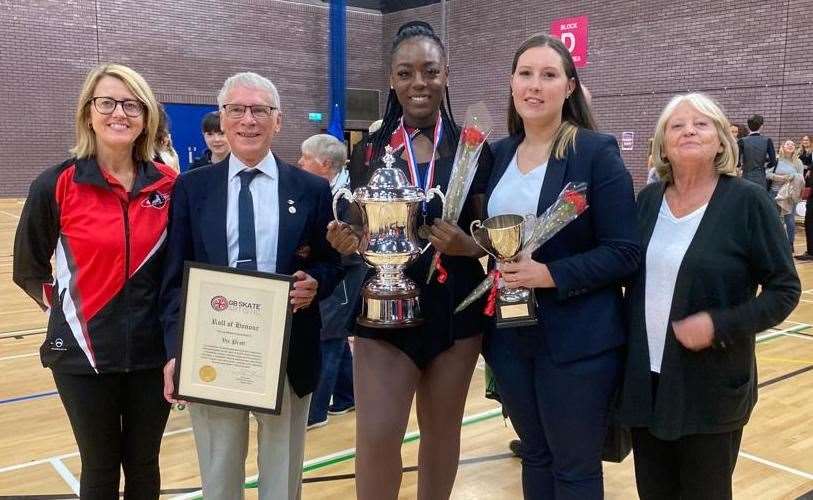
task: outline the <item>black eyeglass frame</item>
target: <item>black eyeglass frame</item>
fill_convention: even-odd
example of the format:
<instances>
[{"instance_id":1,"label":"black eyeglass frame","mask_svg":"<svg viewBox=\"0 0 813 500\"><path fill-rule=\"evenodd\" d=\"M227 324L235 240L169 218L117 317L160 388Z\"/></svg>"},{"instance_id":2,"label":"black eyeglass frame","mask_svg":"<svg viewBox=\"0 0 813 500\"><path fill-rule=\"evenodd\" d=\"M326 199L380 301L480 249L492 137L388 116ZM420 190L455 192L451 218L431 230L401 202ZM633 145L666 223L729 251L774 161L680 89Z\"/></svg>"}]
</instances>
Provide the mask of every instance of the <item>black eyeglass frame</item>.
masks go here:
<instances>
[{"instance_id":1,"label":"black eyeglass frame","mask_svg":"<svg viewBox=\"0 0 813 500\"><path fill-rule=\"evenodd\" d=\"M87 100L88 104L92 103L96 111L104 115L112 115L115 111L116 107L121 106L122 112L127 116L131 118L135 118L143 115L146 108L145 104L139 100L133 99L118 100L108 96L96 96ZM114 102L114 107L108 112L101 110L97 101L100 99L105 99ZM134 114L128 113L125 107L125 103L137 103L139 107L138 113Z\"/></svg>"},{"instance_id":2,"label":"black eyeglass frame","mask_svg":"<svg viewBox=\"0 0 813 500\"><path fill-rule=\"evenodd\" d=\"M268 118L270 118L272 112L279 110L279 108L275 106L265 105L246 105L234 103L226 103L221 106L221 108L226 115L233 119L239 119L245 117L246 110L250 109L252 116L256 119L258 118L255 112L255 108L262 110L268 110ZM243 108L243 112L238 116L234 114L226 108L230 106L239 106Z\"/></svg>"}]
</instances>

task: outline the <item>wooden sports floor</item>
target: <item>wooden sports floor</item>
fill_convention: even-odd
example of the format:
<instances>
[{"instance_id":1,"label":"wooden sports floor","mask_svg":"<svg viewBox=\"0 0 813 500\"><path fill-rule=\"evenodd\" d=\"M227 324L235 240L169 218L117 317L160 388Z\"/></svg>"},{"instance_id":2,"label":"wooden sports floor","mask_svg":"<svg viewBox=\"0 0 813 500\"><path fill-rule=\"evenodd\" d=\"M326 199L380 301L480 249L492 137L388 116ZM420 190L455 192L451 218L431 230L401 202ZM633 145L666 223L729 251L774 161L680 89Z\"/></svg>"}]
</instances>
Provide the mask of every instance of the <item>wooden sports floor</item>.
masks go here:
<instances>
[{"instance_id":1,"label":"wooden sports floor","mask_svg":"<svg viewBox=\"0 0 813 500\"><path fill-rule=\"evenodd\" d=\"M0 389L0 499L38 499L77 498L80 463L77 448L49 371L40 365L37 349L42 341L45 317L11 281L13 236L22 206L21 200L0 200ZM734 479L735 499L780 499L813 498L813 305L813 263L797 263L804 291L801 303L786 322L758 337L760 400L745 433ZM503 420L497 404L484 398L482 362L474 376L468 399L462 437L461 461L452 497L456 499L521 499L520 462L511 456L506 445L514 436L510 423ZM354 499L354 413L331 418L327 426L307 433L304 499ZM172 410L161 451L162 498L198 498L200 482L188 412ZM611 499L637 499L631 457L621 464L604 464L606 496ZM416 498L417 423L413 413L402 452L405 469L400 498ZM255 449L250 450L246 474L256 475ZM249 481L246 497L256 498L256 487ZM797 239L797 254L804 245L801 233Z\"/></svg>"}]
</instances>

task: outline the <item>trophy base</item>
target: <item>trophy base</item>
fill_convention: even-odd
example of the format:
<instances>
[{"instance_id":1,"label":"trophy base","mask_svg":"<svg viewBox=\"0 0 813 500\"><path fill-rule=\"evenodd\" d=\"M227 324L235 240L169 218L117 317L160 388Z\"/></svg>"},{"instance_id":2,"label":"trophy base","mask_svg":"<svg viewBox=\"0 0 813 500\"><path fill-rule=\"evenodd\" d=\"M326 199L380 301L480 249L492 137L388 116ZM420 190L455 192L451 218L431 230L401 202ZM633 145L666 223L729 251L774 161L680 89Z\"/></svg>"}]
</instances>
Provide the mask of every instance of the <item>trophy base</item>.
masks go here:
<instances>
[{"instance_id":1,"label":"trophy base","mask_svg":"<svg viewBox=\"0 0 813 500\"><path fill-rule=\"evenodd\" d=\"M526 299L521 301L514 301L510 302L498 300L496 306L496 328L506 328L538 325L538 320L536 313L536 301L534 293L529 293Z\"/></svg>"},{"instance_id":2,"label":"trophy base","mask_svg":"<svg viewBox=\"0 0 813 500\"><path fill-rule=\"evenodd\" d=\"M400 291L391 293L371 292L365 287L362 292L362 310L357 320L358 325L367 327L385 329L395 329L418 326L423 324L420 311L418 290L404 292Z\"/></svg>"}]
</instances>

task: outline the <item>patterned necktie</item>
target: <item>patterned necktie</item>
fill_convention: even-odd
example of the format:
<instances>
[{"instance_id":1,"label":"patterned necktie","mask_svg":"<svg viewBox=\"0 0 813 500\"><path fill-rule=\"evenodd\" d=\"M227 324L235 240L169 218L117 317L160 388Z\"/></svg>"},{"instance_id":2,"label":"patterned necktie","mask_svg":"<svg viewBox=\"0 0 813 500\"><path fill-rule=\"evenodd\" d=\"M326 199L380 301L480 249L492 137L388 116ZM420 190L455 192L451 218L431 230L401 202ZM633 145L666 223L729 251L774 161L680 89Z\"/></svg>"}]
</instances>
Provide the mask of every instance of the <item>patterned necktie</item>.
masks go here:
<instances>
[{"instance_id":1,"label":"patterned necktie","mask_svg":"<svg viewBox=\"0 0 813 500\"><path fill-rule=\"evenodd\" d=\"M249 168L238 173L241 183L238 201L238 255L236 266L239 269L252 270L257 270L256 243L254 216L253 198L249 187L252 180L261 172L255 168Z\"/></svg>"}]
</instances>

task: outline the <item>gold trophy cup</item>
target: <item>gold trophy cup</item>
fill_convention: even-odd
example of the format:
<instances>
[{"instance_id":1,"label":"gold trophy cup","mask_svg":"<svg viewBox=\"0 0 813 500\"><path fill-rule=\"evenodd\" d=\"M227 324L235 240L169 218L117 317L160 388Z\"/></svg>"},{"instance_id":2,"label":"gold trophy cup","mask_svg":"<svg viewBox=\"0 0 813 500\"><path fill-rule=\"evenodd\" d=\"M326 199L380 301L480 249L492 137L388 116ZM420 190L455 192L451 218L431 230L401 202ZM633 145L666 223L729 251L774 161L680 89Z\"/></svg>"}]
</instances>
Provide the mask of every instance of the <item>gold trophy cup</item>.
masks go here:
<instances>
[{"instance_id":1,"label":"gold trophy cup","mask_svg":"<svg viewBox=\"0 0 813 500\"><path fill-rule=\"evenodd\" d=\"M497 263L514 261L522 250L529 217L512 214L491 217L483 221L477 220L473 221L470 226L471 236L480 247L495 259ZM532 290L525 288L508 289L501 282L496 305L496 327L501 328L533 325L537 324L535 295Z\"/></svg>"}]
</instances>

